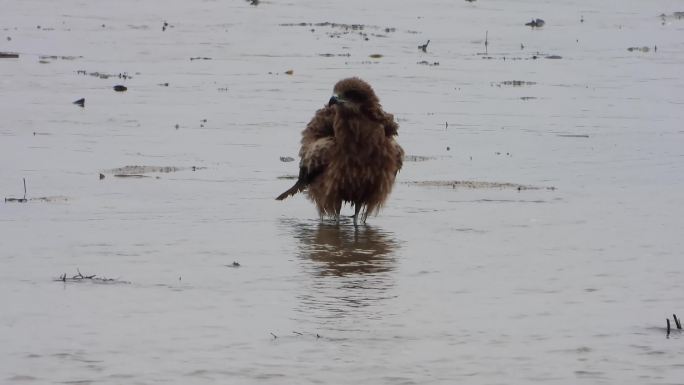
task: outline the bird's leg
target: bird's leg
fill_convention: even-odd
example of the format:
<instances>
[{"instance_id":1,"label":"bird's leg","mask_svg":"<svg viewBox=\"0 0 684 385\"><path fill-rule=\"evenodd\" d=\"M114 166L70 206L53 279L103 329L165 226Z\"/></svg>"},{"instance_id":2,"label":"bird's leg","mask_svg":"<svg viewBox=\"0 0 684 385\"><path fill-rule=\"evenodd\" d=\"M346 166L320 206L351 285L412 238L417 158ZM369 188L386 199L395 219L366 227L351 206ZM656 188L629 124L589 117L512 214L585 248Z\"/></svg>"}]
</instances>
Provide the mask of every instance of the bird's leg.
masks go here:
<instances>
[{"instance_id":1,"label":"bird's leg","mask_svg":"<svg viewBox=\"0 0 684 385\"><path fill-rule=\"evenodd\" d=\"M357 223L359 215L360 210L362 205L358 203L356 203L354 204L355 208L355 213L353 217L354 226L357 227ZM365 222L365 219L364 220Z\"/></svg>"},{"instance_id":2,"label":"bird's leg","mask_svg":"<svg viewBox=\"0 0 684 385\"><path fill-rule=\"evenodd\" d=\"M339 226L340 221L340 214L342 205L342 201L341 201L339 202L338 202L335 208L335 212L334 217L335 215L336 225L337 223Z\"/></svg>"}]
</instances>

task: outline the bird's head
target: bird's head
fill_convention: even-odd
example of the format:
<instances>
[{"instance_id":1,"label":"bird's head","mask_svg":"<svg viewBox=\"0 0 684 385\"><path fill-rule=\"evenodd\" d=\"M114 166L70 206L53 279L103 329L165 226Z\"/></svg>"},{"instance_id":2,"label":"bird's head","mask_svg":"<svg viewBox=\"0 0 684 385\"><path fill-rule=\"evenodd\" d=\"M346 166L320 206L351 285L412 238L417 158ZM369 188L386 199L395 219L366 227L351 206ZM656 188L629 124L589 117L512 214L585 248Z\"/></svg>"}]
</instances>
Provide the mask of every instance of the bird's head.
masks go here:
<instances>
[{"instance_id":1,"label":"bird's head","mask_svg":"<svg viewBox=\"0 0 684 385\"><path fill-rule=\"evenodd\" d=\"M341 110L355 113L371 109L379 104L379 100L370 85L364 81L356 77L341 80L336 84L333 91L333 95L330 99L328 105L332 106L336 105Z\"/></svg>"}]
</instances>

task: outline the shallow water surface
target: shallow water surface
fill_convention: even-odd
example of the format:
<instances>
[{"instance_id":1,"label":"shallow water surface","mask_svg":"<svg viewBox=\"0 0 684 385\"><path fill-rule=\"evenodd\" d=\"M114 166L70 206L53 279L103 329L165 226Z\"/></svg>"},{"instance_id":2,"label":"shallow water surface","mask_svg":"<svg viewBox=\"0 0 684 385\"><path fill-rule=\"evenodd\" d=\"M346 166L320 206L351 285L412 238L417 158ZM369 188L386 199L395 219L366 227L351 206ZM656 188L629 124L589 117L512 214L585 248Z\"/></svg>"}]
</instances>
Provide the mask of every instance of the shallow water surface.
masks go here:
<instances>
[{"instance_id":1,"label":"shallow water surface","mask_svg":"<svg viewBox=\"0 0 684 385\"><path fill-rule=\"evenodd\" d=\"M300 3L188 1L160 6L142 2L7 1L0 16L0 52L17 53L0 59L0 195L23 200L25 177L27 202L0 203L0 382L10 384L290 383L445 384L575 383L678 384L684 376L684 339L678 329L666 336L665 319L684 312L682 217L684 213L684 148L682 76L684 19L681 1L453 1L421 2L305 1ZM355 230L347 206L340 224L319 220L311 203L299 196L278 203L273 198L290 186L297 164L279 159L297 156L300 130L327 100L336 81L353 74L368 80L400 124L399 139L408 156L385 209ZM524 26L531 18L545 19L541 29ZM71 103L85 97L84 108Z\"/></svg>"}]
</instances>

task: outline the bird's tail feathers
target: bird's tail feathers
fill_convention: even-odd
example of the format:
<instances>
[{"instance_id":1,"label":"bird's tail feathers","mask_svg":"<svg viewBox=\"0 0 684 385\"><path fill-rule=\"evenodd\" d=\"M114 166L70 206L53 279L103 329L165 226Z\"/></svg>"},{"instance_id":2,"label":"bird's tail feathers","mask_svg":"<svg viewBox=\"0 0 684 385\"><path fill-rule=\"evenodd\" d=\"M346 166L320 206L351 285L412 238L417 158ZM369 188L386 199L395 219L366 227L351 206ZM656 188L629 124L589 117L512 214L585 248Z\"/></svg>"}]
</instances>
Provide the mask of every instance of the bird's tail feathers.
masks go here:
<instances>
[{"instance_id":1,"label":"bird's tail feathers","mask_svg":"<svg viewBox=\"0 0 684 385\"><path fill-rule=\"evenodd\" d=\"M288 197L291 196L295 195L296 193L300 192L304 189L304 185L299 181L289 189L281 194L275 199L278 200L283 200Z\"/></svg>"}]
</instances>

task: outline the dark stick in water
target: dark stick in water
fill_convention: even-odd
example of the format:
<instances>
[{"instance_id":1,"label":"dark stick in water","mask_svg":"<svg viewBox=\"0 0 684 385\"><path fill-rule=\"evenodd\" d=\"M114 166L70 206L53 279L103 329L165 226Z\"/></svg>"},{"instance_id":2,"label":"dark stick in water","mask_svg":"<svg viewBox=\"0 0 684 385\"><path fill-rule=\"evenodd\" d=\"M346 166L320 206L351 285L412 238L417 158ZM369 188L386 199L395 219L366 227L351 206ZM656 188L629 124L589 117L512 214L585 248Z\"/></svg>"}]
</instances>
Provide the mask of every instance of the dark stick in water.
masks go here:
<instances>
[{"instance_id":1,"label":"dark stick in water","mask_svg":"<svg viewBox=\"0 0 684 385\"><path fill-rule=\"evenodd\" d=\"M667 336L669 337L671 329L670 325L670 321L668 317L666 320L667 324Z\"/></svg>"},{"instance_id":2,"label":"dark stick in water","mask_svg":"<svg viewBox=\"0 0 684 385\"><path fill-rule=\"evenodd\" d=\"M676 314L673 314L674 320L677 327L677 329L682 329L681 323L679 319L677 318Z\"/></svg>"}]
</instances>

